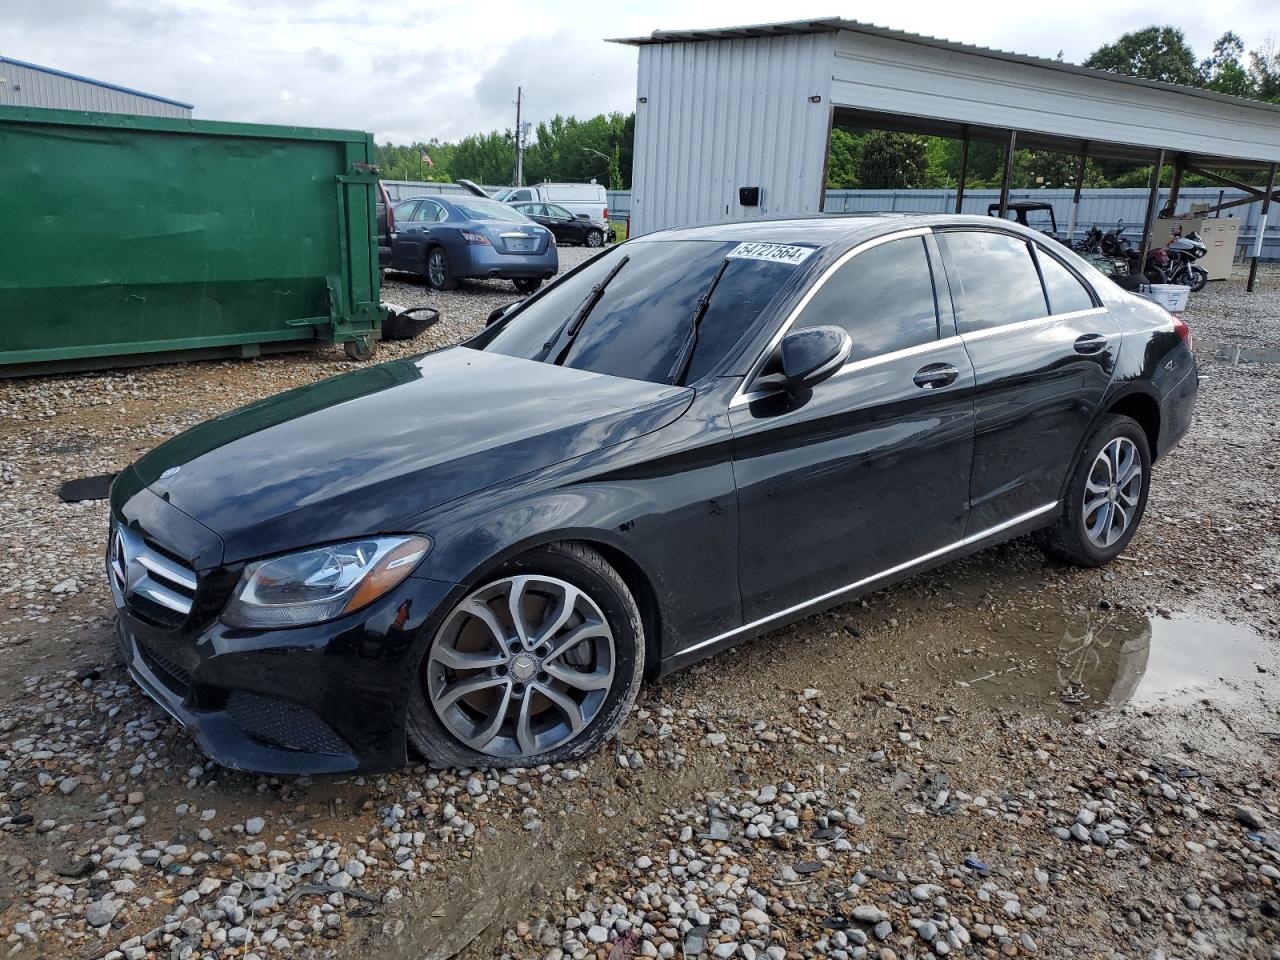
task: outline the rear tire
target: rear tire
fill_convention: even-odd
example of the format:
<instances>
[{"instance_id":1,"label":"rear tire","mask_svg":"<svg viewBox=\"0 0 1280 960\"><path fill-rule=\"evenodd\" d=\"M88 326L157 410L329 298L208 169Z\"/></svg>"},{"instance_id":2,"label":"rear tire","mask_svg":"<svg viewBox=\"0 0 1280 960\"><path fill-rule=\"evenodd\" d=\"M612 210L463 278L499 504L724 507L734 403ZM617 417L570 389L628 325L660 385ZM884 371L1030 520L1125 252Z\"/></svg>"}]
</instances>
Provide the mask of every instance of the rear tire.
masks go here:
<instances>
[{"instance_id":1,"label":"rear tire","mask_svg":"<svg viewBox=\"0 0 1280 960\"><path fill-rule=\"evenodd\" d=\"M446 251L441 247L436 246L428 250L426 257L426 276L429 286L438 290L455 290L458 286L458 282L453 273Z\"/></svg>"},{"instance_id":2,"label":"rear tire","mask_svg":"<svg viewBox=\"0 0 1280 960\"><path fill-rule=\"evenodd\" d=\"M1072 472L1065 491L1066 500L1059 521L1044 532L1044 545L1049 552L1071 563L1084 567L1102 566L1116 558L1130 543L1143 516L1149 490L1151 471L1150 447L1145 431L1132 418L1113 414L1103 418L1090 435Z\"/></svg>"},{"instance_id":3,"label":"rear tire","mask_svg":"<svg viewBox=\"0 0 1280 960\"><path fill-rule=\"evenodd\" d=\"M580 543L553 543L516 557L486 575L449 613L425 651L410 691L406 732L413 747L432 762L465 767L528 767L577 760L591 753L616 732L635 701L644 672L645 640L639 609L622 579L598 552ZM511 608L521 611L523 624L517 627Z\"/></svg>"},{"instance_id":4,"label":"rear tire","mask_svg":"<svg viewBox=\"0 0 1280 960\"><path fill-rule=\"evenodd\" d=\"M543 282L541 278L520 278L512 280L517 291L523 294L530 294L538 290Z\"/></svg>"}]
</instances>

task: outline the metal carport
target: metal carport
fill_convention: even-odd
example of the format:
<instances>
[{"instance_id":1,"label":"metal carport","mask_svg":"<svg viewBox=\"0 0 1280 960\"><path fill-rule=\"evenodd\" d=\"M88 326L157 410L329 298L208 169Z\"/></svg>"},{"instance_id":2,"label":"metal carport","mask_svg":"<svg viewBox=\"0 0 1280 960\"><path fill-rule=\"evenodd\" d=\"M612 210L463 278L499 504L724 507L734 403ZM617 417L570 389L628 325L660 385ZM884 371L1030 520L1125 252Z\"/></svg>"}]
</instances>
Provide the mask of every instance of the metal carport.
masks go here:
<instances>
[{"instance_id":1,"label":"metal carport","mask_svg":"<svg viewBox=\"0 0 1280 960\"><path fill-rule=\"evenodd\" d=\"M1002 198L1007 199L1014 148L1055 150L1083 157L1137 161L1154 165L1142 245L1144 255L1160 199L1160 175L1166 162L1176 170L1167 205L1172 210L1183 170L1267 170L1268 189L1245 188L1263 202L1263 226L1272 199L1280 200L1274 184L1280 155L1280 106L1204 90L1117 75L1061 62L979 47L834 18L704 30L668 31L614 41L639 47L632 209L632 233L727 218L820 212L828 141L832 125L860 126L1001 143L1006 152ZM740 192L743 187L760 188L756 197ZM1253 249L1254 267L1262 243Z\"/></svg>"}]
</instances>

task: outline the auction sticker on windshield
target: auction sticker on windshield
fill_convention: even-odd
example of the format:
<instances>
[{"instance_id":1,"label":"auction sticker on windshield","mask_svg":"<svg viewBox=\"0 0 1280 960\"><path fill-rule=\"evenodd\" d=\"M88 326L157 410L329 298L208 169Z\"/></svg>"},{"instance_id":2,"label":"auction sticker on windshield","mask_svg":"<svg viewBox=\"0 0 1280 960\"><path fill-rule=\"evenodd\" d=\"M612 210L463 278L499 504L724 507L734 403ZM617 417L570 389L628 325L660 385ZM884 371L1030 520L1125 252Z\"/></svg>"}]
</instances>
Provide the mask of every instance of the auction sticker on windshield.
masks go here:
<instances>
[{"instance_id":1,"label":"auction sticker on windshield","mask_svg":"<svg viewBox=\"0 0 1280 960\"><path fill-rule=\"evenodd\" d=\"M813 248L794 245L760 242L743 242L727 255L729 259L749 259L798 264L815 252Z\"/></svg>"}]
</instances>

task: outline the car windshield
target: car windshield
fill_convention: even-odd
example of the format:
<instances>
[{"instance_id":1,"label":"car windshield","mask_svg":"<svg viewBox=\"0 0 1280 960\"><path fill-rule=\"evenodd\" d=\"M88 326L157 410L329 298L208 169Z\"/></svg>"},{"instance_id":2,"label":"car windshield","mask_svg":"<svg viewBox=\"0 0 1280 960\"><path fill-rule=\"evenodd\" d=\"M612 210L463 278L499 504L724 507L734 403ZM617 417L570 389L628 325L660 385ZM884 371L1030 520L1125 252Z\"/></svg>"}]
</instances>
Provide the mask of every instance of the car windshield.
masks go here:
<instances>
[{"instance_id":1,"label":"car windshield","mask_svg":"<svg viewBox=\"0 0 1280 960\"><path fill-rule=\"evenodd\" d=\"M526 217L511 207L491 200L477 198L473 199L453 199L453 205L465 216L470 220L477 221L526 222Z\"/></svg>"},{"instance_id":2,"label":"car windshield","mask_svg":"<svg viewBox=\"0 0 1280 960\"><path fill-rule=\"evenodd\" d=\"M551 362L608 375L659 383L668 381L690 329L697 307L727 256L740 245L735 241L701 240L630 242L599 256L472 342L473 347L512 356ZM736 257L730 259L713 291L699 325L696 345L681 383L693 383L715 366L754 324L769 303L798 269L797 264ZM602 281L608 281L574 337L568 328Z\"/></svg>"}]
</instances>

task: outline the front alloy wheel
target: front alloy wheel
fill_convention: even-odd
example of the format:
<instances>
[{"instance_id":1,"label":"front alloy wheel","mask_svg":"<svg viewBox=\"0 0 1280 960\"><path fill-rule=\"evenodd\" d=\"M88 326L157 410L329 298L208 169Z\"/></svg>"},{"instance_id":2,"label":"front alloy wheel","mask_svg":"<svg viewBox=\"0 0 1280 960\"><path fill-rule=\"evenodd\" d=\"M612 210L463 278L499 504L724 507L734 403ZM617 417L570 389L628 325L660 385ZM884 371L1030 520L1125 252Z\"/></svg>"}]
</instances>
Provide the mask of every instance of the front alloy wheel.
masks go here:
<instances>
[{"instance_id":1,"label":"front alloy wheel","mask_svg":"<svg viewBox=\"0 0 1280 960\"><path fill-rule=\"evenodd\" d=\"M459 601L441 625L425 655L410 708L409 734L417 749L432 760L470 766L529 766L581 757L617 729L636 694L643 669L643 635L635 603L618 575L596 552L577 544L556 544L517 558Z\"/></svg>"},{"instance_id":2,"label":"front alloy wheel","mask_svg":"<svg viewBox=\"0 0 1280 960\"><path fill-rule=\"evenodd\" d=\"M588 232L585 239L585 245L592 248L601 247L604 242L604 235L602 231L593 229Z\"/></svg>"}]
</instances>

